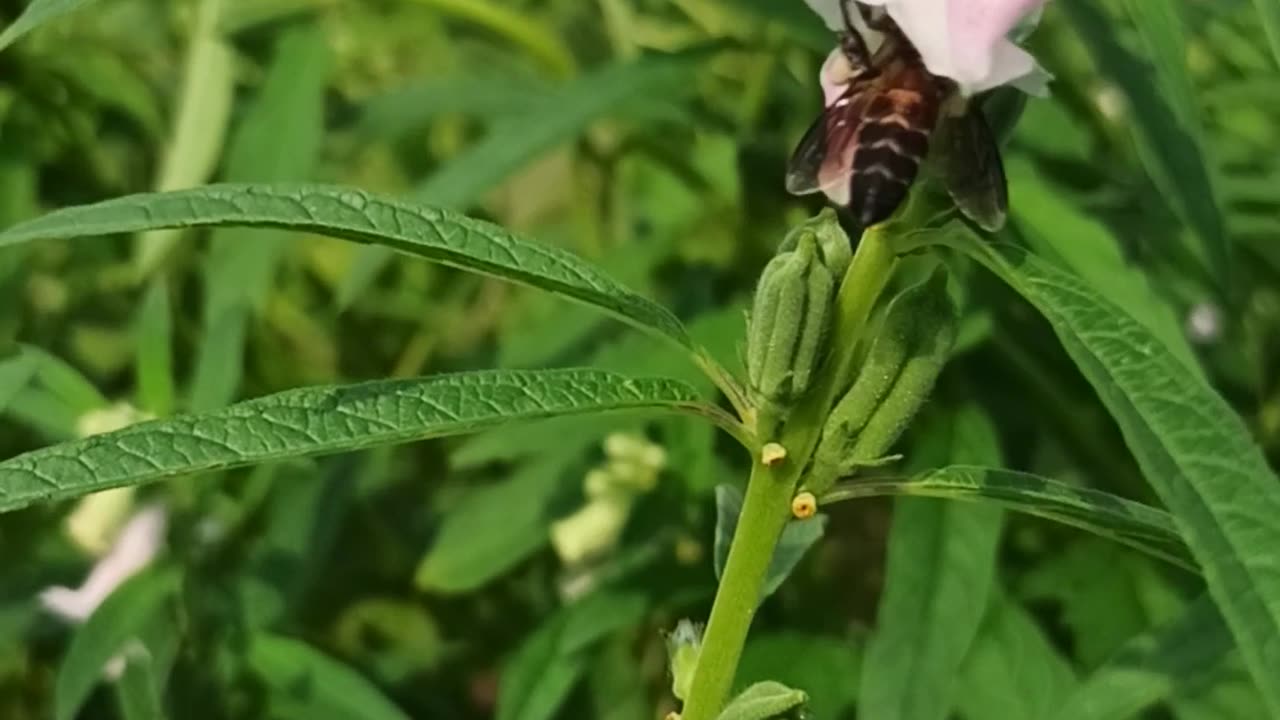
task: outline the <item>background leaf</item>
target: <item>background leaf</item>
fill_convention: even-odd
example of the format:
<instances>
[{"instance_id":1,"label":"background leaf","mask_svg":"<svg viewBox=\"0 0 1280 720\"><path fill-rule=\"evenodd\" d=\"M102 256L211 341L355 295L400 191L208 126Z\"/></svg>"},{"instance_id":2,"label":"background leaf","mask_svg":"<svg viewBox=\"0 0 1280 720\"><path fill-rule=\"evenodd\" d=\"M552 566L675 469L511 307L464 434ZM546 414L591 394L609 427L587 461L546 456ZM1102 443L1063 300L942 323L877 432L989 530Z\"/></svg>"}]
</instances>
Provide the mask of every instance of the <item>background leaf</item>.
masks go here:
<instances>
[{"instance_id":1,"label":"background leaf","mask_svg":"<svg viewBox=\"0 0 1280 720\"><path fill-rule=\"evenodd\" d=\"M648 102L674 103L688 87L688 81L698 67L711 58L704 49L670 55L655 55L609 65L554 91L530 110L500 121L485 138L435 172L412 192L416 200L436 207L465 208L530 161L583 132L593 121L636 104L638 98ZM362 250L339 290L339 306L346 306L363 293L392 256L383 248L371 247Z\"/></svg>"},{"instance_id":2,"label":"background leaf","mask_svg":"<svg viewBox=\"0 0 1280 720\"><path fill-rule=\"evenodd\" d=\"M6 48L24 35L44 24L58 17L71 12L90 1L88 0L32 0L23 11L21 15L0 33L0 50Z\"/></svg>"},{"instance_id":3,"label":"background leaf","mask_svg":"<svg viewBox=\"0 0 1280 720\"><path fill-rule=\"evenodd\" d=\"M1225 287L1229 250L1222 217L1216 204L1211 172L1202 148L1196 139L1195 128L1188 125L1186 117L1179 117L1161 92L1161 83L1153 75L1152 67L1120 44L1110 21L1092 0L1065 0L1059 5L1076 27L1079 37L1088 47L1101 71L1114 81L1126 99L1134 121L1131 127L1140 157L1153 181L1167 199L1171 209L1185 220L1197 237L1196 254L1220 287ZM1177 43L1167 33L1176 26L1166 22L1161 29L1149 28L1149 37L1160 37L1157 62L1172 62L1169 46ZM1170 83L1181 93L1180 81ZM1173 16L1164 14L1166 20Z\"/></svg>"},{"instance_id":4,"label":"background leaf","mask_svg":"<svg viewBox=\"0 0 1280 720\"><path fill-rule=\"evenodd\" d=\"M777 544L762 586L761 602L772 595L784 582L807 552L823 536L828 518L820 514L807 519L793 519L788 522ZM728 555L732 539L742 510L743 498L741 491L736 487L728 485L720 485L715 488L716 504L716 526L714 544L714 567L717 579L721 577Z\"/></svg>"},{"instance_id":5,"label":"background leaf","mask_svg":"<svg viewBox=\"0 0 1280 720\"><path fill-rule=\"evenodd\" d=\"M132 639L136 643L154 616L171 610L165 606L176 598L179 577L174 571L143 571L127 580L103 602L77 631L59 669L54 690L57 720L70 720L74 718L103 674L108 661L121 652Z\"/></svg>"},{"instance_id":6,"label":"background leaf","mask_svg":"<svg viewBox=\"0 0 1280 720\"><path fill-rule=\"evenodd\" d=\"M1020 718L1043 718L1058 707L1074 688L1076 681L1070 665L1052 646L1025 609L995 591L992 596L987 614L961 669L958 684L965 690L955 696L960 716L968 720L999 717Z\"/></svg>"},{"instance_id":7,"label":"background leaf","mask_svg":"<svg viewBox=\"0 0 1280 720\"><path fill-rule=\"evenodd\" d=\"M377 688L355 671L303 642L287 637L258 632L251 639L248 654L248 665L271 687L279 693L278 704L286 717L325 717L370 720L404 720L409 718Z\"/></svg>"},{"instance_id":8,"label":"background leaf","mask_svg":"<svg viewBox=\"0 0 1280 720\"><path fill-rule=\"evenodd\" d=\"M996 552L1002 524L1001 510L993 505L969 505L929 499L901 497L895 500L893 526L889 539L885 586L878 609L876 628L867 647L859 694L859 715L872 720L879 718L909 720L943 720L951 710L953 686L959 668L976 635L987 605L983 592L994 583ZM946 460L1001 463L1001 454L995 429L979 408L967 407L921 424L921 439L911 456L916 467Z\"/></svg>"}]
</instances>

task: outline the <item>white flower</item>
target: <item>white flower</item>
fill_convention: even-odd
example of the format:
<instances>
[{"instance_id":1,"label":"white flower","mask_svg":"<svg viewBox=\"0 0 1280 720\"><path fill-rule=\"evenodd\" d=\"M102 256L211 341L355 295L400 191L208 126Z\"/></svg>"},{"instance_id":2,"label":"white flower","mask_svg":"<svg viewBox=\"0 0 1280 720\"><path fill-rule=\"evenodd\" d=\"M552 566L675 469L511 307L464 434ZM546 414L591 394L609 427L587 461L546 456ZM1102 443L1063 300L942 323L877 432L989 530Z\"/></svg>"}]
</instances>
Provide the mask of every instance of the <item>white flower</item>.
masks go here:
<instances>
[{"instance_id":1,"label":"white flower","mask_svg":"<svg viewBox=\"0 0 1280 720\"><path fill-rule=\"evenodd\" d=\"M68 620L82 622L123 582L150 564L162 546L167 526L167 512L162 505L152 504L141 509L133 515L116 538L109 552L97 562L80 588L50 587L41 593L40 598L46 609Z\"/></svg>"},{"instance_id":2,"label":"white flower","mask_svg":"<svg viewBox=\"0 0 1280 720\"><path fill-rule=\"evenodd\" d=\"M1038 66L1034 58L1010 40L1026 34L1027 26L1035 21L1047 0L861 0L866 5L882 6L920 53L926 66L933 74L951 79L958 83L963 94L969 96L1003 85L1012 85L1030 94L1042 96L1047 94L1048 74ZM834 31L845 29L839 5L847 0L805 0ZM850 15L856 28L862 31L872 49L879 45L879 35L868 34L856 8L851 5Z\"/></svg>"}]
</instances>

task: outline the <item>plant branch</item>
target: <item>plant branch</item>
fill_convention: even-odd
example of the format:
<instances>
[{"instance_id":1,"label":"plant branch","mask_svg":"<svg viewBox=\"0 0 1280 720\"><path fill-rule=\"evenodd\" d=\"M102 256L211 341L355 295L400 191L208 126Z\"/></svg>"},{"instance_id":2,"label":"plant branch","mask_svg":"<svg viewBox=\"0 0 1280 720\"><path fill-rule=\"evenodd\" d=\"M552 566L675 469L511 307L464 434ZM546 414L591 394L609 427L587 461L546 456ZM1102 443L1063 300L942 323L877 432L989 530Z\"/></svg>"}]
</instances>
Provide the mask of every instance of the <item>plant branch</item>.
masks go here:
<instances>
[{"instance_id":1,"label":"plant branch","mask_svg":"<svg viewBox=\"0 0 1280 720\"><path fill-rule=\"evenodd\" d=\"M741 514L713 606L682 720L715 720L729 696L747 634L761 597L761 590L778 540L789 518L792 498L818 440L828 413L848 384L858 345L872 311L894 270L897 259L881 227L866 231L842 283L835 310L830 354L816 387L801 401L783 428L781 443L790 453L785 461L772 467L762 465L755 459Z\"/></svg>"}]
</instances>

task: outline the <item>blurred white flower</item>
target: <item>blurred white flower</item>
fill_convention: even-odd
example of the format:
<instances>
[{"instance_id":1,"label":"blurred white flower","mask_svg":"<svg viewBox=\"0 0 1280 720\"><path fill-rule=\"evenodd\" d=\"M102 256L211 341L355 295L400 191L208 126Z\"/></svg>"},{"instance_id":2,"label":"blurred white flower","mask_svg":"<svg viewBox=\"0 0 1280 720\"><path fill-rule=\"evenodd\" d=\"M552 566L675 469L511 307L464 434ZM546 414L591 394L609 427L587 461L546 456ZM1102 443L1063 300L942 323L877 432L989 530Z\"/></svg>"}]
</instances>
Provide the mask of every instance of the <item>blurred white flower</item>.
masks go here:
<instances>
[{"instance_id":1,"label":"blurred white flower","mask_svg":"<svg viewBox=\"0 0 1280 720\"><path fill-rule=\"evenodd\" d=\"M882 6L916 48L931 73L957 81L963 94L968 96L1004 85L1011 85L1033 95L1046 96L1049 76L1026 51L1017 46L1013 40L1024 36L1033 24L1047 0L861 0L866 5ZM847 0L805 0L832 30L841 31L845 28L839 5ZM868 32L856 8L851 5L849 13L855 27L863 33L873 51L880 43L879 35Z\"/></svg>"},{"instance_id":2,"label":"blurred white flower","mask_svg":"<svg viewBox=\"0 0 1280 720\"><path fill-rule=\"evenodd\" d=\"M1186 320L1186 331L1192 341L1201 344L1211 344L1220 340L1223 334L1224 321L1221 310L1214 304L1207 302L1203 302L1194 306L1189 313Z\"/></svg>"},{"instance_id":3,"label":"blurred white flower","mask_svg":"<svg viewBox=\"0 0 1280 720\"><path fill-rule=\"evenodd\" d=\"M80 588L50 587L41 593L40 598L45 608L69 621L82 622L123 582L150 564L162 547L167 527L168 517L166 509L161 504L151 504L142 508L131 517L117 536L109 552L97 562Z\"/></svg>"}]
</instances>

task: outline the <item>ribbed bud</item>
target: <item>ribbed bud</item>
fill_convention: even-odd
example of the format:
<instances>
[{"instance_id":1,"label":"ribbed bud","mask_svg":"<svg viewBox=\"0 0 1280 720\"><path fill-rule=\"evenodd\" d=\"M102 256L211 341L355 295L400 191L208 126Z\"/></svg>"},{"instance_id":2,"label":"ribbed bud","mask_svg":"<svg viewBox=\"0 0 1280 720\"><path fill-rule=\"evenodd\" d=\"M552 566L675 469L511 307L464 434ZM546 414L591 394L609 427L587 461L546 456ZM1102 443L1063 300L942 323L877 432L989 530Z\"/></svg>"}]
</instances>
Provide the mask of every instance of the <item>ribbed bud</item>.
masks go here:
<instances>
[{"instance_id":1,"label":"ribbed bud","mask_svg":"<svg viewBox=\"0 0 1280 720\"><path fill-rule=\"evenodd\" d=\"M928 280L904 291L890 303L882 326L853 385L833 409L823 430L810 476L803 488L819 497L840 477L884 461L884 457L925 401L944 366L955 340L957 324L956 310L946 291L947 276L940 267Z\"/></svg>"},{"instance_id":2,"label":"ribbed bud","mask_svg":"<svg viewBox=\"0 0 1280 720\"><path fill-rule=\"evenodd\" d=\"M750 391L759 413L757 431L763 439L770 437L797 399L808 390L822 358L836 289L836 280L822 261L816 234L810 229L803 229L787 239L794 240L794 249L783 250L766 266L757 289L749 324L746 361Z\"/></svg>"}]
</instances>

